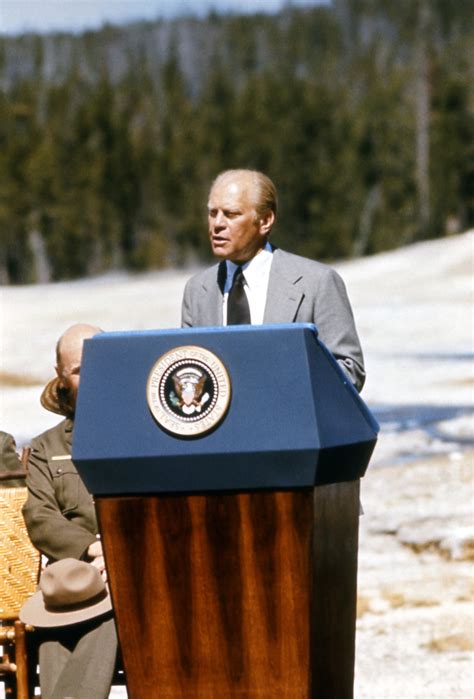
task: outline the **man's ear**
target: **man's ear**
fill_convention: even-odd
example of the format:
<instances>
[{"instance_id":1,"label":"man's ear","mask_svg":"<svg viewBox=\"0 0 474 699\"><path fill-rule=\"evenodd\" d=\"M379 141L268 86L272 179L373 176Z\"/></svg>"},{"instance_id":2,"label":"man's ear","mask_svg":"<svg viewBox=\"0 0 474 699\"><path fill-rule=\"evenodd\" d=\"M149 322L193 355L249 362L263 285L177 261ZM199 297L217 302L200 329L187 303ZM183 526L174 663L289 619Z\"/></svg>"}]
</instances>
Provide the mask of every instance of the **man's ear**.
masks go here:
<instances>
[{"instance_id":1,"label":"man's ear","mask_svg":"<svg viewBox=\"0 0 474 699\"><path fill-rule=\"evenodd\" d=\"M259 218L259 223L260 233L263 235L268 235L270 232L273 225L275 221L275 214L272 210L268 210L264 215Z\"/></svg>"},{"instance_id":2,"label":"man's ear","mask_svg":"<svg viewBox=\"0 0 474 699\"><path fill-rule=\"evenodd\" d=\"M62 387L64 387L63 378L60 367L57 364L55 367L56 374L59 380L59 385Z\"/></svg>"}]
</instances>

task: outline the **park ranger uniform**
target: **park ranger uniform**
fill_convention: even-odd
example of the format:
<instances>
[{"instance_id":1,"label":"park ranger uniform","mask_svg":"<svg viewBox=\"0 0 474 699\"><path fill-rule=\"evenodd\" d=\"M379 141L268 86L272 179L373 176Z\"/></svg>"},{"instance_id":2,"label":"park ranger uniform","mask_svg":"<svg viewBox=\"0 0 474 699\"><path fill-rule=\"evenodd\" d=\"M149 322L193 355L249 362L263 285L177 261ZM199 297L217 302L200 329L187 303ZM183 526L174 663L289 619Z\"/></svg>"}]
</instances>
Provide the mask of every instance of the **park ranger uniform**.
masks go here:
<instances>
[{"instance_id":1,"label":"park ranger uniform","mask_svg":"<svg viewBox=\"0 0 474 699\"><path fill-rule=\"evenodd\" d=\"M70 557L87 561L87 549L96 539L98 529L93 499L81 479L71 459L73 419L68 417L56 426L32 440L27 477L28 498L22 510L32 543L47 557L49 563ZM43 699L63 699L68 696L77 699L104 699L108 696L116 661L117 643L114 619L109 615L98 619L57 629L39 630L40 646L40 680Z\"/></svg>"}]
</instances>

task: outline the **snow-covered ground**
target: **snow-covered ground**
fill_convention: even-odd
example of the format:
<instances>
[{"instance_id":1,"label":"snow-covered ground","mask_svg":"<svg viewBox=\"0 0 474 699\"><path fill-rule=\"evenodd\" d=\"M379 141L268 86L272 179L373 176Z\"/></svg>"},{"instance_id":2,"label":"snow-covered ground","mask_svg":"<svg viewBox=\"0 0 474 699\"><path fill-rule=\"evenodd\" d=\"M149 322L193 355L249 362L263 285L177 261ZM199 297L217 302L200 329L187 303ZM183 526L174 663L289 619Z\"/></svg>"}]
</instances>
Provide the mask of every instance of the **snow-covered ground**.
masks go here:
<instances>
[{"instance_id":1,"label":"snow-covered ground","mask_svg":"<svg viewBox=\"0 0 474 699\"><path fill-rule=\"evenodd\" d=\"M356 685L356 699L469 698L474 695L474 584L472 563L474 559L473 484L473 347L474 233L472 232L336 265L348 288L366 358L368 379L362 395L382 425L372 464L361 486L365 514L361 519ZM124 330L179 327L181 292L190 273L166 271L137 276L115 275L83 281L42 286L0 287L0 427L14 434L20 446L57 421L57 416L44 412L38 401L43 385L53 374L55 342L64 329L78 321L94 323L106 330Z\"/></svg>"},{"instance_id":2,"label":"snow-covered ground","mask_svg":"<svg viewBox=\"0 0 474 699\"><path fill-rule=\"evenodd\" d=\"M336 265L347 284L366 358L368 378L362 395L387 425L387 436L393 427L393 410L405 406L472 406L473 364L473 326L472 317L474 232L458 236L422 243L394 251ZM165 271L136 276L116 274L89 280L55 284L17 287L0 287L0 426L14 434L20 444L57 421L57 417L44 411L38 400L43 385L53 374L55 342L64 329L76 321L89 322L101 326L105 330L134 330L178 327L180 323L180 306L182 291L190 273ZM451 418L458 421L455 431L466 429L464 414L456 414ZM381 457L386 445L383 434L373 463ZM398 439L394 449L405 447Z\"/></svg>"}]
</instances>

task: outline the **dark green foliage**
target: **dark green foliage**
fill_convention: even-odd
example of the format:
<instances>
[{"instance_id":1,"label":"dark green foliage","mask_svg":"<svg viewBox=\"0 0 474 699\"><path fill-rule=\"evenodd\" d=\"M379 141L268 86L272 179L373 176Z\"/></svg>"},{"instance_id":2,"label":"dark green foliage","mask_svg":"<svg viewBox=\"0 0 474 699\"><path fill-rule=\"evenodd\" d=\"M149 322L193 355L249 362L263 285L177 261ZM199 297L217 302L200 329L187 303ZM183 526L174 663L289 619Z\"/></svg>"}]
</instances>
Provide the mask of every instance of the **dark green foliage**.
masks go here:
<instances>
[{"instance_id":1,"label":"dark green foliage","mask_svg":"<svg viewBox=\"0 0 474 699\"><path fill-rule=\"evenodd\" d=\"M206 230L206 204L210 183L221 170L241 166L265 170L279 187L280 212L272 240L278 245L314 258L329 259L376 252L427 237L439 236L465 229L474 222L473 3L443 0L334 0L333 5L301 9L288 7L278 15L243 16L210 14L206 20L187 18L170 22L145 22L72 36L63 35L0 38L0 283L22 283L73 278L117 268L140 270L209 259Z\"/></svg>"}]
</instances>

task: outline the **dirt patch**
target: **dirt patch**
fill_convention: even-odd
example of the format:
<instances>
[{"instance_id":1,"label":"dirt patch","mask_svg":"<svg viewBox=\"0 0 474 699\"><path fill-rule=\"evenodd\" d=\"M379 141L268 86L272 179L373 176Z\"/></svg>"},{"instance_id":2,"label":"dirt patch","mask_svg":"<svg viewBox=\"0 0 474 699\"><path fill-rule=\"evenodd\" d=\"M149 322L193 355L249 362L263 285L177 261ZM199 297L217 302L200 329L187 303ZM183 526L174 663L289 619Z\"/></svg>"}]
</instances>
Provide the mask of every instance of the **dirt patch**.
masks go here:
<instances>
[{"instance_id":1,"label":"dirt patch","mask_svg":"<svg viewBox=\"0 0 474 699\"><path fill-rule=\"evenodd\" d=\"M461 634L453 634L442 637L431 640L426 646L427 650L432 652L443 653L455 651L474 651L474 636L468 637Z\"/></svg>"},{"instance_id":2,"label":"dirt patch","mask_svg":"<svg viewBox=\"0 0 474 699\"><path fill-rule=\"evenodd\" d=\"M12 372L0 371L0 386L9 387L22 387L37 386L42 384L42 380L31 375Z\"/></svg>"}]
</instances>

